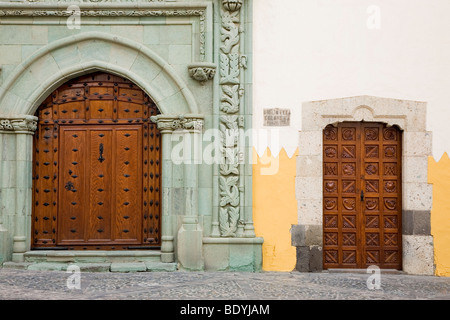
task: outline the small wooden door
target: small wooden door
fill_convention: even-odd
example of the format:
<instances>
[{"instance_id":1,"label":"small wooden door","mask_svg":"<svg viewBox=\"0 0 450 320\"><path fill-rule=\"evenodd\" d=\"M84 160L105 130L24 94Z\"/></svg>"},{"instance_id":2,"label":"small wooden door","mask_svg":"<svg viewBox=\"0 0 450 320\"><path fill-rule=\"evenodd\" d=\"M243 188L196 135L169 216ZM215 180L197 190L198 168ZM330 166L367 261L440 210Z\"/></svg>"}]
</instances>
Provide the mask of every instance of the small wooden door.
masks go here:
<instances>
[{"instance_id":1,"label":"small wooden door","mask_svg":"<svg viewBox=\"0 0 450 320\"><path fill-rule=\"evenodd\" d=\"M102 249L125 249L158 247L160 242L160 135L155 125L149 122L149 116L159 113L156 107L143 91L126 79L103 73L97 73L72 80L55 91L38 110L39 123L34 143L33 194L34 198L33 213L33 248Z\"/></svg>"},{"instance_id":2,"label":"small wooden door","mask_svg":"<svg viewBox=\"0 0 450 320\"><path fill-rule=\"evenodd\" d=\"M401 130L378 123L362 123L340 123L337 127L327 126L323 132L323 155L324 159L323 176L323 268L366 268L373 265L389 269L401 269L401 180Z\"/></svg>"}]
</instances>

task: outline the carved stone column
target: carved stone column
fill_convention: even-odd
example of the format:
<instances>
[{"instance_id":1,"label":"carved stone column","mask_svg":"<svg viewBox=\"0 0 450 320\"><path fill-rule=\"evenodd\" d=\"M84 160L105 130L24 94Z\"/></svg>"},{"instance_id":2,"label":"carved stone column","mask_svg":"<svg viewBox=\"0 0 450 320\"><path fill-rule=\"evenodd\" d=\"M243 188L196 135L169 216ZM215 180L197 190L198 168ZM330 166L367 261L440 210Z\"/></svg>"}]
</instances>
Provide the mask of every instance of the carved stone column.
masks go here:
<instances>
[{"instance_id":1,"label":"carved stone column","mask_svg":"<svg viewBox=\"0 0 450 320\"><path fill-rule=\"evenodd\" d=\"M0 118L0 135L2 136L0 148L2 152L0 159L1 164L0 169L0 175L2 178L0 186L1 191L0 208L0 224L0 238L5 238L7 243L12 243L12 260L15 262L24 262L24 253L30 248L31 226L32 178L32 148L33 140L32 136L37 127L37 118L32 116L17 116L8 118ZM9 250L1 249L0 256ZM9 244L4 247L10 247ZM7 258L9 261L9 252Z\"/></svg>"},{"instance_id":2,"label":"carved stone column","mask_svg":"<svg viewBox=\"0 0 450 320\"><path fill-rule=\"evenodd\" d=\"M203 120L201 115L172 116L160 115L151 118L157 125L162 135L162 235L161 257L162 262L175 262L175 252L177 252L177 258L181 268L191 270L203 270L202 247L203 233L198 221L198 162L200 149L199 144L199 136L203 127ZM182 206L182 224L178 232L176 240L173 230L176 226L175 219L181 212L173 212L174 202L179 203L180 199L175 198L180 196L179 192L175 193L175 179L182 179L184 204ZM172 142L175 134L185 135L188 142L182 141L189 157L181 159L174 159ZM179 172L174 173L174 162L182 162L183 169L181 177ZM178 245L175 251L175 241Z\"/></svg>"}]
</instances>

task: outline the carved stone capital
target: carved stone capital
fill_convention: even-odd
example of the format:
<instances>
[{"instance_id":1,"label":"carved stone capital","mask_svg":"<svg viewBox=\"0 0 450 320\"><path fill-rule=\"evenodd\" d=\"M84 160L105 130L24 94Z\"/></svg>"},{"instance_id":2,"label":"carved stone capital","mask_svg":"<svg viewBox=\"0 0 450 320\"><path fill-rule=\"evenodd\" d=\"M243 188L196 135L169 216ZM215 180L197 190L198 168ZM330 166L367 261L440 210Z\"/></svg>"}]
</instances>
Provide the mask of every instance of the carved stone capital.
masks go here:
<instances>
[{"instance_id":1,"label":"carved stone capital","mask_svg":"<svg viewBox=\"0 0 450 320\"><path fill-rule=\"evenodd\" d=\"M213 79L216 73L216 65L212 63L207 63L204 62L200 63L190 64L188 67L189 74L193 79L198 81L202 84L203 84L209 80Z\"/></svg>"},{"instance_id":2,"label":"carved stone capital","mask_svg":"<svg viewBox=\"0 0 450 320\"><path fill-rule=\"evenodd\" d=\"M222 2L225 9L229 11L235 11L239 10L242 6L243 0L223 0Z\"/></svg>"},{"instance_id":3,"label":"carved stone capital","mask_svg":"<svg viewBox=\"0 0 450 320\"><path fill-rule=\"evenodd\" d=\"M197 115L185 115L175 116L157 115L159 116L154 116L149 119L153 122L157 124L158 129L163 133L170 133L177 130L202 131L204 122L203 116Z\"/></svg>"},{"instance_id":4,"label":"carved stone capital","mask_svg":"<svg viewBox=\"0 0 450 320\"><path fill-rule=\"evenodd\" d=\"M0 118L0 131L19 132L25 132L33 134L37 127L37 122L38 118L33 116L25 115L26 116L21 116L5 118Z\"/></svg>"}]
</instances>

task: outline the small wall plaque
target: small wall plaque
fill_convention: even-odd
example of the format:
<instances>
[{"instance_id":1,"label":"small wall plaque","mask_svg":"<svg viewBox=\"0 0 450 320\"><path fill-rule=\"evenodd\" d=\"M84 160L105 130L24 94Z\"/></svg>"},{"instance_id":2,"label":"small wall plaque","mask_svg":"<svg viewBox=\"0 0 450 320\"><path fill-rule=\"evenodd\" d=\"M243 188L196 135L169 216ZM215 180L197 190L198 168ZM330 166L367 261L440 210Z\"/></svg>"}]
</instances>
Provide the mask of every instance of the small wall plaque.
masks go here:
<instances>
[{"instance_id":1,"label":"small wall plaque","mask_svg":"<svg viewBox=\"0 0 450 320\"><path fill-rule=\"evenodd\" d=\"M273 127L278 126L290 126L290 120L291 110L289 109L282 109L276 108L274 109L264 109L264 126L269 126Z\"/></svg>"}]
</instances>

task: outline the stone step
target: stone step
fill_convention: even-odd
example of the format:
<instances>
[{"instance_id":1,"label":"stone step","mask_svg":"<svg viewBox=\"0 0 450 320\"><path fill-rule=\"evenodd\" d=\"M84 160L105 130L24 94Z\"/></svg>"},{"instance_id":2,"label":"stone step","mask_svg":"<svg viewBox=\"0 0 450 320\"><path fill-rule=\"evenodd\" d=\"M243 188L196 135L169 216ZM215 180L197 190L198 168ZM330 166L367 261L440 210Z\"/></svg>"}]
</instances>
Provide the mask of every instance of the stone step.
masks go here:
<instances>
[{"instance_id":1,"label":"stone step","mask_svg":"<svg viewBox=\"0 0 450 320\"><path fill-rule=\"evenodd\" d=\"M336 269L331 268L326 270L323 272L334 273L347 273L366 274L370 274L373 273L367 270L369 269L360 269L344 268L340 269L336 268ZM380 273L383 274L405 274L405 272L400 270L392 269L380 269Z\"/></svg>"},{"instance_id":2,"label":"stone step","mask_svg":"<svg viewBox=\"0 0 450 320\"><path fill-rule=\"evenodd\" d=\"M83 251L67 251L45 250L37 250L35 251L29 251L24 254L25 262L49 262L72 263L108 263L119 262L123 263L142 262L160 262L161 251L157 250L115 251L93 251L89 250Z\"/></svg>"},{"instance_id":3,"label":"stone step","mask_svg":"<svg viewBox=\"0 0 450 320\"><path fill-rule=\"evenodd\" d=\"M67 271L68 269L72 271L77 270L72 267L77 266L81 272L116 272L120 273L141 272L173 272L177 271L177 263L166 263L150 261L145 262L89 262L79 263L57 262L22 262L24 263L7 262L3 263L3 268L19 269L37 271Z\"/></svg>"}]
</instances>

